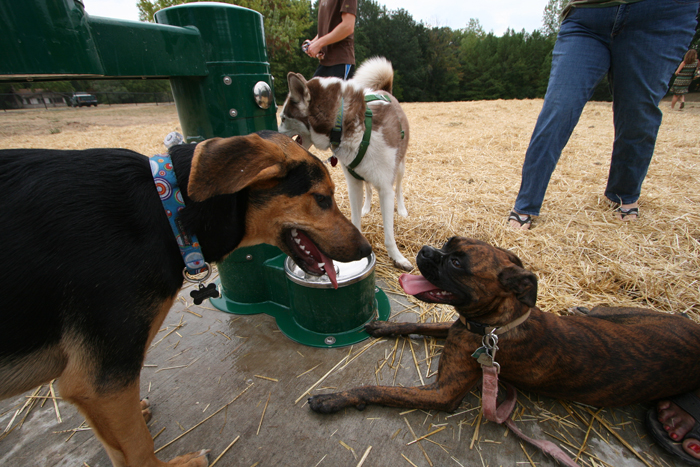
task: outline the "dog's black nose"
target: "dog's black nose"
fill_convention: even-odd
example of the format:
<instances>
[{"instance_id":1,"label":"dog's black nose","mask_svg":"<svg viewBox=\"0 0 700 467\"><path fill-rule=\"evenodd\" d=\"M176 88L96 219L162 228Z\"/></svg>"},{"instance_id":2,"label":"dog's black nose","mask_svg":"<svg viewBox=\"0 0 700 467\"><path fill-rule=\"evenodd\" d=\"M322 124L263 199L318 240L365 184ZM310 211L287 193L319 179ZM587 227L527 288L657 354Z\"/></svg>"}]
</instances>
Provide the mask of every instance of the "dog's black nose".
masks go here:
<instances>
[{"instance_id":1,"label":"dog's black nose","mask_svg":"<svg viewBox=\"0 0 700 467\"><path fill-rule=\"evenodd\" d=\"M440 251L430 246L423 246L418 254L418 258L428 260L435 261L439 256Z\"/></svg>"}]
</instances>

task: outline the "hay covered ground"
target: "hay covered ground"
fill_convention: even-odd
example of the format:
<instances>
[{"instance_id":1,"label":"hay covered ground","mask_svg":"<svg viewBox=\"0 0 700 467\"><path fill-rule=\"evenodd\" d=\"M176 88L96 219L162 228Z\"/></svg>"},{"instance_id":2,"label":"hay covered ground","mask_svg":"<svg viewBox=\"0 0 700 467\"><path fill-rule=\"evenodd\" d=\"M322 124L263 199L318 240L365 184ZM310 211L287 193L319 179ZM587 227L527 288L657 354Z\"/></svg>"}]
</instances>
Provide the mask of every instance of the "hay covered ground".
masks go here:
<instances>
[{"instance_id":1,"label":"hay covered ground","mask_svg":"<svg viewBox=\"0 0 700 467\"><path fill-rule=\"evenodd\" d=\"M662 312L686 312L700 322L700 284L697 280L700 257L700 132L700 102L688 102L683 111L671 110L668 100L661 103L664 116L653 160L640 199L641 217L635 222L621 223L613 218L612 210L603 195L607 178L613 134L611 103L589 102L551 180L542 212L529 233L506 229L506 219L519 188L521 164L543 100L496 101L403 104L412 127L404 187L409 218L396 217L396 240L405 257L412 259L424 244L440 245L453 234L474 237L514 251L539 278L539 307L555 313L572 306L616 305L649 307ZM121 106L41 111L13 111L0 114L0 148L40 147L55 148L124 147L150 155L163 150L162 139L169 131L180 130L174 105L148 106ZM363 219L363 231L378 253L379 271L390 287L397 287L398 273L386 258L378 199L375 191L372 212ZM345 215L350 215L343 172L338 167L330 169L337 186L337 201ZM331 153L316 151L317 156L326 159Z\"/></svg>"},{"instance_id":2,"label":"hay covered ground","mask_svg":"<svg viewBox=\"0 0 700 467\"><path fill-rule=\"evenodd\" d=\"M510 230L505 222L518 190L522 161L542 100L403 104L411 125L411 140L404 184L409 218L396 217L396 238L400 249L411 260L424 244L439 245L452 235L471 236L514 251L539 278L539 307L555 314L571 306L618 305L645 306L661 312L685 312L700 322L697 275L700 234L698 224L700 135L700 102L689 102L683 111L671 111L669 102L661 103L664 116L655 154L640 200L641 218L635 222L617 222L603 196L613 136L611 103L588 103L551 181L541 215L530 232ZM0 148L42 147L49 148L125 147L149 155L163 151L162 137L180 127L174 105L160 106L123 106L0 113ZM469 465L479 465L465 439L479 443L478 396L471 395L465 400L468 416L439 414L450 427L441 434L452 455ZM401 272L391 267L386 254L376 192L372 212L363 219L363 230L378 254L378 271L392 300L415 303L412 298L400 297L397 280ZM341 428L365 422L363 413L351 411L327 421L310 417L300 408L291 422L316 426ZM454 320L450 307L415 305L394 320ZM613 461L605 429L600 427L602 441L588 444L590 450L609 462L588 460L580 465L637 465L626 451L625 461ZM632 424L639 446L648 446L640 416L617 411L605 414L618 431ZM421 365L427 366L426 383L434 376L441 344L430 339L418 355ZM180 414L167 414L169 387L181 384L167 380L159 385L160 423L171 427ZM523 395L533 425L551 424L550 403L537 403L548 410L539 410ZM337 201L346 216L350 214L342 171L338 167L330 169L337 186ZM577 424L573 455L578 451L589 422L569 417L557 419L559 434L563 422ZM376 445L368 466L374 457L401 461L392 440ZM487 466L516 443L505 442L490 449L488 438L482 444ZM289 392L287 385L273 399L284 414L301 389ZM329 384L345 387L374 381L366 373L354 379L344 374ZM414 361L406 350L408 364L395 367L403 384L419 384L411 379ZM653 465L673 465L661 450L644 451L645 458ZM270 321L260 316L236 322L243 329L264 326ZM384 415L387 424L408 412L376 408L373 416ZM95 454L89 465L109 465L103 454ZM377 432L388 437L397 430L378 424ZM507 454L527 466L527 450L524 454ZM320 363L336 362L339 356L325 353ZM360 362L362 372L374 373L371 362ZM102 452L93 439L90 452ZM321 458L330 448L320 442ZM404 345L390 341L394 353ZM415 462L420 454L404 450ZM194 367L190 370L199 378L203 370ZM228 347L217 346L218 351L230 355ZM517 421L524 424L525 405ZM277 346L284 347L286 341L275 340ZM256 370L237 369L243 375ZM178 393L177 403L188 400ZM239 446L244 455L258 459ZM324 160L330 154L316 151ZM148 358L155 361L158 348ZM178 321L172 312L167 321ZM384 362L393 358L384 351ZM462 423L466 429L459 443ZM220 453L228 441L214 450ZM432 425L420 429L429 433ZM254 444L250 435L245 444ZM269 397L266 389L259 397Z\"/></svg>"}]
</instances>

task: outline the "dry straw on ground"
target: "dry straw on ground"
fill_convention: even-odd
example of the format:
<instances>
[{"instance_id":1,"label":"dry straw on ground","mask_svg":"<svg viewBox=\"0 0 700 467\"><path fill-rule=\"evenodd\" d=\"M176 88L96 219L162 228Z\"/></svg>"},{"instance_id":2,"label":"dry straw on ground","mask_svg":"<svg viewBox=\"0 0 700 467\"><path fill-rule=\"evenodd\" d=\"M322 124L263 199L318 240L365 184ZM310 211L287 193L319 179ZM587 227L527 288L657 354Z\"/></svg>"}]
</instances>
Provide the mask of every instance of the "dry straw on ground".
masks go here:
<instances>
[{"instance_id":1,"label":"dry straw on ground","mask_svg":"<svg viewBox=\"0 0 700 467\"><path fill-rule=\"evenodd\" d=\"M698 268L700 229L699 207L700 103L688 102L682 112L670 110L668 102L663 102L664 120L641 200L641 219L624 224L613 219L612 210L603 197L613 137L612 112L610 103L588 103L552 179L542 211L531 232L509 230L505 222L518 190L522 162L542 101L541 100L403 104L412 128L404 188L409 218L396 217L396 241L406 257L412 259L424 244L440 246L451 235L471 236L514 251L539 278L539 307L554 313L572 306L617 305L646 306L662 312L686 312L700 322ZM166 106L124 106L0 113L0 148L58 148L125 147L149 155L164 151L162 140L168 132L180 129L174 105ZM570 450L571 456L586 455L584 465L610 465L599 459L612 457L606 448L626 425L635 426L623 409L605 412L607 422L593 422L597 415L576 404L551 401L542 403L522 394L513 418L519 423L534 422ZM298 369L293 375L310 378L294 396L298 404L347 365L368 364L357 357L383 351L375 373L378 384L395 384L400 367L425 381L435 375L441 346L433 339L418 341L398 339L381 349L375 340L363 344L340 359ZM431 460L422 445L444 441L444 424L452 422L452 437L473 445L506 441L482 439L484 422L478 409L479 394L473 392L455 414L441 414L405 440L413 446L400 456L409 464ZM198 334L184 333L185 317L203 317L187 307L179 320L172 318L152 345L160 350L169 345L178 352L152 373L164 376L204 361L186 354L186 337L197 339ZM384 246L378 199L375 192L372 212L363 219L363 230L377 252L378 272L391 292L398 292L399 271L391 267ZM262 403L253 423L262 435L277 410L275 392L285 387L279 374L257 372L256 383L274 385L273 393L261 393ZM393 319L454 320L451 308L411 302L415 303ZM236 401L249 387L213 413L204 408L203 419L173 439L166 433L160 440L170 439L159 451L197 429ZM336 201L347 216L350 212L342 170L329 167L337 186ZM353 457L358 466L371 461L380 446L356 446ZM55 400L49 388L36 390L29 404ZM16 408L15 425L7 425L8 431L27 417L24 401ZM237 343L222 361L245 345L236 335ZM230 436L221 455L239 439ZM227 342L233 338L217 330L219 339ZM663 460L648 458L655 465L669 465ZM414 431L407 419L403 430ZM315 151L324 160L330 153ZM601 443L590 443L594 433ZM233 451L250 442L236 444ZM170 361L182 353L181 361Z\"/></svg>"},{"instance_id":2,"label":"dry straw on ground","mask_svg":"<svg viewBox=\"0 0 700 467\"><path fill-rule=\"evenodd\" d=\"M403 104L412 128L404 186L409 218L396 217L396 240L405 257L412 259L424 244L439 245L454 234L473 237L514 251L539 278L539 305L544 311L558 312L572 306L617 305L649 307L662 312L686 312L700 322L700 283L696 280L699 268L700 242L700 165L700 103L688 102L683 111L672 111L667 101L661 104L664 115L653 160L640 198L641 218L635 222L621 223L613 218L612 209L603 196L608 171L613 134L611 103L588 103L551 180L542 212L529 233L507 229L506 216L512 207L519 185L522 162L542 100L496 101ZM14 111L0 114L0 148L23 147L67 148L126 147L148 155L163 151L162 139L168 132L179 129L175 106L118 106L93 109L71 109L40 111ZM363 231L377 252L379 275L396 291L399 272L390 266L384 246L378 199L375 192L372 212L363 219ZM341 210L349 216L346 188L340 167L330 169L337 186L336 198ZM421 319L450 319L452 310L435 307L428 309L416 307ZM314 151L320 157L326 159L330 153Z\"/></svg>"}]
</instances>

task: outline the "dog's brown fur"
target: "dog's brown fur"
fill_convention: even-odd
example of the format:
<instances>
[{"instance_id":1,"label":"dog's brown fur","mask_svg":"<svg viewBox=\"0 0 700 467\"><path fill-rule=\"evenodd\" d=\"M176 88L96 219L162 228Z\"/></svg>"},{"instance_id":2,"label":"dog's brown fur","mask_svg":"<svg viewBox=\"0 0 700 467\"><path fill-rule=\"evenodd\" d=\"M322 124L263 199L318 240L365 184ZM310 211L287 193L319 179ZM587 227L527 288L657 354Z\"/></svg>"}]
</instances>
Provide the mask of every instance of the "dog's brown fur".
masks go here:
<instances>
[{"instance_id":1,"label":"dog's brown fur","mask_svg":"<svg viewBox=\"0 0 700 467\"><path fill-rule=\"evenodd\" d=\"M404 201L402 184L410 135L409 122L398 101L391 93L393 81L393 68L387 60L381 57L374 57L361 64L352 80L344 81L337 78L313 78L307 81L302 74L290 72L288 76L289 94L280 113L279 131L289 136L298 136L297 141L308 149L312 144L321 150L333 148L333 155L341 164L346 180L353 224L360 230L362 217L370 212L372 199L372 186L378 190L384 233L384 242L389 256L396 267L408 271L413 269L412 264L399 252L394 233L394 207L400 216L406 217L408 213ZM371 134L364 158L358 158L366 127L365 112L368 108L372 113ZM342 134L338 146L332 148L331 136L339 111L342 116ZM365 101L365 94L374 94L388 100ZM363 179L358 179L347 169L355 164L359 164L351 170Z\"/></svg>"},{"instance_id":2,"label":"dog's brown fur","mask_svg":"<svg viewBox=\"0 0 700 467\"><path fill-rule=\"evenodd\" d=\"M0 151L0 242L8 248L13 268L0 270L0 282L10 291L0 313L0 398L13 396L56 378L61 396L78 407L104 446L114 466L154 467L166 465L154 456L153 441L144 420L151 410L139 400L139 375L146 351L163 322L182 285L183 261L152 178L147 158L127 150L52 151L31 149ZM197 145L178 145L170 151L186 205L181 214L186 230L198 236L206 261L217 262L237 247L265 243L278 246L308 272L320 274L322 270L295 243L296 234L332 260L353 261L368 255L372 249L356 228L342 215L334 201L334 185L324 164L288 138L272 131L253 135L206 141ZM208 461L203 450L171 460L167 465L184 467L205 467Z\"/></svg>"},{"instance_id":3,"label":"dog's brown fur","mask_svg":"<svg viewBox=\"0 0 700 467\"><path fill-rule=\"evenodd\" d=\"M418 256L418 265L423 275L435 286L452 294L447 300L467 320L493 326L503 326L531 310L531 315L524 323L500 336L495 360L501 365L500 378L519 388L551 397L576 401L595 406L618 406L656 400L700 388L700 366L697 357L700 351L700 326L684 316L667 314L639 308L595 308L586 315L561 316L543 312L536 307L537 277L523 268L519 259L509 251L493 247L480 241L454 237L440 250L424 246ZM310 407L317 412L330 413L352 405L361 409L370 404L452 411L457 408L468 391L480 380L482 372L472 353L482 345L482 337L468 330L461 320L452 323L417 324L374 322L366 327L373 336L420 334L447 338L435 382L424 387L412 388L368 386L333 394L315 396L310 399ZM416 297L429 301L438 301L422 293Z\"/></svg>"}]
</instances>

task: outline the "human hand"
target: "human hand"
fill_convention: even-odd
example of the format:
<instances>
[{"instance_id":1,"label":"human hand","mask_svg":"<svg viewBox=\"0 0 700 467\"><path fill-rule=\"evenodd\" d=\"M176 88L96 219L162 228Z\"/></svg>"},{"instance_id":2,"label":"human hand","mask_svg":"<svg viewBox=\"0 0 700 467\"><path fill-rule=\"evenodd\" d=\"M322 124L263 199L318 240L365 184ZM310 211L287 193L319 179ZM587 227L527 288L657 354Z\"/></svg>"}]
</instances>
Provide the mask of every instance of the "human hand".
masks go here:
<instances>
[{"instance_id":1,"label":"human hand","mask_svg":"<svg viewBox=\"0 0 700 467\"><path fill-rule=\"evenodd\" d=\"M309 41L307 45L306 52L310 57L315 58L322 60L324 56L324 52L321 52L322 46L315 39L314 41Z\"/></svg>"}]
</instances>

